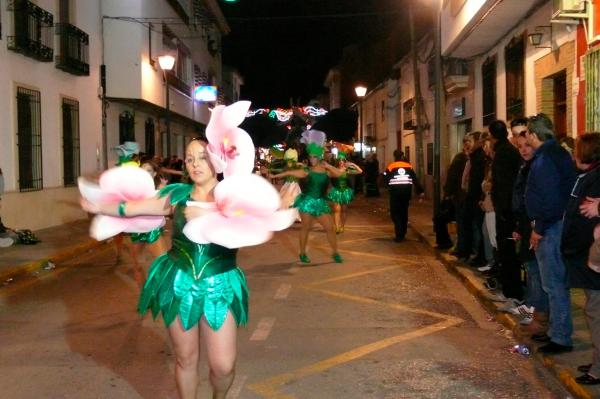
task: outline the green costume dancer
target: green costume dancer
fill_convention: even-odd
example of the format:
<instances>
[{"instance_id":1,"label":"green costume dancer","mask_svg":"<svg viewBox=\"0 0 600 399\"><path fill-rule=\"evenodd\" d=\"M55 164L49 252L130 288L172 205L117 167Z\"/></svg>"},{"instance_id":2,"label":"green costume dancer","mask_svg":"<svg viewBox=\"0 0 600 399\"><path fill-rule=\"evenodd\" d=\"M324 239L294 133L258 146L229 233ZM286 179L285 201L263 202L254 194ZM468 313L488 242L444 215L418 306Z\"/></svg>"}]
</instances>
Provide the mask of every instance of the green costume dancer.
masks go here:
<instances>
[{"instance_id":1,"label":"green costume dancer","mask_svg":"<svg viewBox=\"0 0 600 399\"><path fill-rule=\"evenodd\" d=\"M325 214L330 214L331 210L327 202L326 193L329 186L329 177L326 171L324 172L317 172L313 171L309 168L306 168L307 175L304 181L304 185L302 188L302 192L296 199L293 205L299 212L309 214L313 216L319 216Z\"/></svg>"},{"instance_id":2,"label":"green costume dancer","mask_svg":"<svg viewBox=\"0 0 600 399\"><path fill-rule=\"evenodd\" d=\"M354 198L354 192L352 188L348 184L348 173L344 172L341 176L333 180L333 186L328 195L327 194L327 198L332 202L345 205L349 204Z\"/></svg>"},{"instance_id":3,"label":"green costume dancer","mask_svg":"<svg viewBox=\"0 0 600 399\"><path fill-rule=\"evenodd\" d=\"M170 205L174 205L172 245L170 250L156 259L151 266L147 280L140 296L138 310L142 315L150 308L155 319L162 312L163 319L167 327L179 316L184 329L189 330L204 316L209 326L216 332L222 325L230 310L238 325L246 325L248 310L248 292L244 273L237 267L236 260L237 250L227 248L214 244L197 244L189 240L182 231L186 222L184 211L193 186L186 184L172 184L160 190L159 197L169 196Z\"/></svg>"}]
</instances>

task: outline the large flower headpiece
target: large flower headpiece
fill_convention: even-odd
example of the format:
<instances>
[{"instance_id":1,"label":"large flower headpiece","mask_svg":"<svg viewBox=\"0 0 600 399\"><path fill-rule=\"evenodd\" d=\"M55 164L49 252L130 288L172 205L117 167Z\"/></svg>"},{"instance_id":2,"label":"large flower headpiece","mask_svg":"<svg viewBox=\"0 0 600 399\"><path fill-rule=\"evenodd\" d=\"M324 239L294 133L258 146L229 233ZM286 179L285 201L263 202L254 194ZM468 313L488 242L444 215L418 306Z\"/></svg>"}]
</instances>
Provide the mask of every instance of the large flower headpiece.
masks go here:
<instances>
[{"instance_id":1,"label":"large flower headpiece","mask_svg":"<svg viewBox=\"0 0 600 399\"><path fill-rule=\"evenodd\" d=\"M324 147L326 139L326 136L324 132L316 130L308 130L303 132L300 141L301 142L306 144L306 149L309 155L322 159L324 154Z\"/></svg>"}]
</instances>

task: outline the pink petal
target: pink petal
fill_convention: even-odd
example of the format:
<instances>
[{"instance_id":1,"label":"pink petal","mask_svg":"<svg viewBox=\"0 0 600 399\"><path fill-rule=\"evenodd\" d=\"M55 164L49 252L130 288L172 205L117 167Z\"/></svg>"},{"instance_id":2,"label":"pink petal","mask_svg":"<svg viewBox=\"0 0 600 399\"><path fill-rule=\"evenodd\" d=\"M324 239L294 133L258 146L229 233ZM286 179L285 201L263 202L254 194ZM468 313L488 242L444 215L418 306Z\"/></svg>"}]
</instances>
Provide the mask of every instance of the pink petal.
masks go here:
<instances>
[{"instance_id":1,"label":"pink petal","mask_svg":"<svg viewBox=\"0 0 600 399\"><path fill-rule=\"evenodd\" d=\"M222 115L225 108L225 105L218 105L211 110L211 115L205 131L207 140L211 143L215 143L221 141L221 135L227 128L223 121Z\"/></svg>"},{"instance_id":2,"label":"pink petal","mask_svg":"<svg viewBox=\"0 0 600 399\"><path fill-rule=\"evenodd\" d=\"M278 211L267 217L262 221L265 223L265 227L270 231L280 231L285 229L291 226L295 221L298 215L297 209L293 208Z\"/></svg>"},{"instance_id":3,"label":"pink petal","mask_svg":"<svg viewBox=\"0 0 600 399\"><path fill-rule=\"evenodd\" d=\"M149 173L142 169L137 167L115 167L103 172L99 181L99 186L104 193L109 193L121 195L127 200L137 200L149 198L155 196L155 189L154 182Z\"/></svg>"},{"instance_id":4,"label":"pink petal","mask_svg":"<svg viewBox=\"0 0 600 399\"><path fill-rule=\"evenodd\" d=\"M163 226L165 223L165 218L162 216L136 216L138 217L122 218L127 221L126 228L122 231L130 233L145 233Z\"/></svg>"},{"instance_id":5,"label":"pink petal","mask_svg":"<svg viewBox=\"0 0 600 399\"><path fill-rule=\"evenodd\" d=\"M231 140L230 145L235 146L236 154L232 159L227 158L227 165L223 173L226 178L235 174L251 174L254 168L255 150L251 137L242 129L236 128L229 132L229 134Z\"/></svg>"},{"instance_id":6,"label":"pink petal","mask_svg":"<svg viewBox=\"0 0 600 399\"><path fill-rule=\"evenodd\" d=\"M102 215L98 215L94 217L94 218L90 226L90 237L94 238L95 240L100 241L107 239L116 235L124 231L127 226L126 219Z\"/></svg>"},{"instance_id":7,"label":"pink petal","mask_svg":"<svg viewBox=\"0 0 600 399\"><path fill-rule=\"evenodd\" d=\"M264 225L260 219L249 216L244 216L227 218L218 213L214 213L195 219L187 223L183 230L185 235L190 239L197 237L201 237L212 243L229 248L237 248L261 244L267 241L272 237L272 233L265 229Z\"/></svg>"},{"instance_id":8,"label":"pink petal","mask_svg":"<svg viewBox=\"0 0 600 399\"><path fill-rule=\"evenodd\" d=\"M246 175L234 175L227 178L222 181L215 187L214 193L216 205L227 214L241 213L257 216L270 214L276 211L280 206L280 197L276 189L266 179L254 174Z\"/></svg>"},{"instance_id":9,"label":"pink petal","mask_svg":"<svg viewBox=\"0 0 600 399\"><path fill-rule=\"evenodd\" d=\"M239 101L226 107L223 111L221 116L226 124L230 127L235 127L240 125L244 120L250 107L251 103L250 101Z\"/></svg>"},{"instance_id":10,"label":"pink petal","mask_svg":"<svg viewBox=\"0 0 600 399\"><path fill-rule=\"evenodd\" d=\"M214 152L213 151L211 145L209 144L206 148L212 165L215 170L216 173L223 173L224 170L227 165L226 161L222 158L220 151Z\"/></svg>"},{"instance_id":11,"label":"pink petal","mask_svg":"<svg viewBox=\"0 0 600 399\"><path fill-rule=\"evenodd\" d=\"M101 203L106 201L106 195L102 191L98 185L89 181L82 177L78 177L78 186L81 196L87 200L91 202L96 204Z\"/></svg>"}]
</instances>

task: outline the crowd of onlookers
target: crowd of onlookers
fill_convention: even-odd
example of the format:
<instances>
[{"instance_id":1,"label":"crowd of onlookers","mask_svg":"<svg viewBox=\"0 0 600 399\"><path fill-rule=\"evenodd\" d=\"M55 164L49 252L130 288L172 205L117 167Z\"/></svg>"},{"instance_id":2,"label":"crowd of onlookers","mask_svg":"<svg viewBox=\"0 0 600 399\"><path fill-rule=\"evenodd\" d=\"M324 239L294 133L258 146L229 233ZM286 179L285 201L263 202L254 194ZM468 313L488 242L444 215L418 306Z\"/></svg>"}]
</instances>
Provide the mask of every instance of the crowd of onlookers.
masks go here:
<instances>
[{"instance_id":1,"label":"crowd of onlookers","mask_svg":"<svg viewBox=\"0 0 600 399\"><path fill-rule=\"evenodd\" d=\"M592 335L593 353L592 363L582 365L577 369L584 374L576 378L577 383L592 385L600 383L600 133L586 133L574 139L557 137L551 119L542 113L531 117L512 120L509 126L499 119L490 123L486 132L471 132L464 137L462 152L455 156L448 170L441 210L453 209L456 222L457 240L453 244L445 226L450 212L439 212L434 219L438 247L446 250L484 275L491 299L504 303L499 309L521 316L520 334L540 343L539 352L547 355L568 352L573 350L570 288L582 288L586 296L585 315Z\"/></svg>"}]
</instances>

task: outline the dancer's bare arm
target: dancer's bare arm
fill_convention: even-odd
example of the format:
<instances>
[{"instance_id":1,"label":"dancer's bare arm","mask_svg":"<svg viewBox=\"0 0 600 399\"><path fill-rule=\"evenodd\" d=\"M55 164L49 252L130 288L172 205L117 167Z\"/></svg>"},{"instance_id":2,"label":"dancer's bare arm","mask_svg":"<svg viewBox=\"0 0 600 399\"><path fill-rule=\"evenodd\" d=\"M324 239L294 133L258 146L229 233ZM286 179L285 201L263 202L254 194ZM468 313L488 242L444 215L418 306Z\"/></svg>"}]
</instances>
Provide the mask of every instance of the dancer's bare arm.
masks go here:
<instances>
[{"instance_id":1,"label":"dancer's bare arm","mask_svg":"<svg viewBox=\"0 0 600 399\"><path fill-rule=\"evenodd\" d=\"M171 214L171 207L169 201L169 196L161 198L153 198L136 201L127 201L124 205L124 213L126 217L143 216L163 216ZM120 216L119 211L120 203L102 204L95 204L81 197L80 203L83 210L89 213L106 215L111 216Z\"/></svg>"}]
</instances>

